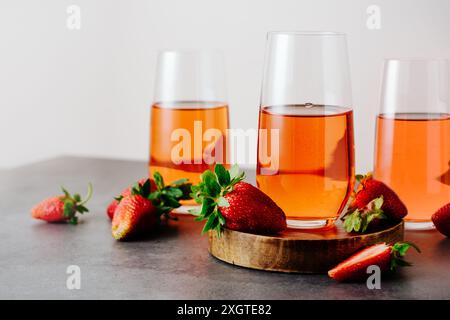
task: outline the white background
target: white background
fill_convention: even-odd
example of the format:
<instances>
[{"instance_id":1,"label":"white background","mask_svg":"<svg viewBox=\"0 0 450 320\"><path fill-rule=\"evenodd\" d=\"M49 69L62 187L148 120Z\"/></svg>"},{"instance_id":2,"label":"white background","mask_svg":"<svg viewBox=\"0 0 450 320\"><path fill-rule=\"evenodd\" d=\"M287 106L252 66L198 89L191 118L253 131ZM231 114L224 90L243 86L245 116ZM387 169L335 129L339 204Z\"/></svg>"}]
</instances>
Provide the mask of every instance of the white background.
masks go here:
<instances>
[{"instance_id":1,"label":"white background","mask_svg":"<svg viewBox=\"0 0 450 320\"><path fill-rule=\"evenodd\" d=\"M382 61L384 57L450 57L450 0L316 0L312 1L290 0L243 1L233 0L122 0L0 0L0 168L12 167L63 154L67 154L134 159L148 159L149 108L152 98L156 50L172 48L210 48L223 50L227 60L227 74L232 128L256 128L266 32L272 30L325 30L346 32L348 36L350 60L352 73L357 159L357 172L372 169L374 121L378 107ZM66 27L67 7L73 3L81 7L81 30L70 30ZM370 30L366 27L367 7L373 3L381 8L381 30Z\"/></svg>"}]
</instances>

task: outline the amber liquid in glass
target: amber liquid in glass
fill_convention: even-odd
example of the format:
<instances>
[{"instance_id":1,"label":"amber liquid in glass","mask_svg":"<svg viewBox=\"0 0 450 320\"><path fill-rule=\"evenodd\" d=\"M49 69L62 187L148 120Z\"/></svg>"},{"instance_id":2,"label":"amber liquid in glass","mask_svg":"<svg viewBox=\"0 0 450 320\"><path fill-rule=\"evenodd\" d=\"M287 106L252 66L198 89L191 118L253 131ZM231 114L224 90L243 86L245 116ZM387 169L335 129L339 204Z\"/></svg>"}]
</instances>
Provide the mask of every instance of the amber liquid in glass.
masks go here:
<instances>
[{"instance_id":1,"label":"amber liquid in glass","mask_svg":"<svg viewBox=\"0 0 450 320\"><path fill-rule=\"evenodd\" d=\"M183 178L187 178L194 184L198 183L200 174L207 169L213 169L216 162L226 163L227 150L228 108L226 104L218 102L208 102L198 101L190 102L183 101L163 104L157 103L152 106L151 111L150 157L149 168L151 172L157 171L161 173L164 179L168 183Z\"/></svg>"},{"instance_id":2,"label":"amber liquid in glass","mask_svg":"<svg viewBox=\"0 0 450 320\"><path fill-rule=\"evenodd\" d=\"M439 208L450 201L450 114L412 113L397 113L395 114L382 114L378 116L377 123L376 150L375 154L374 177L384 182L396 192L408 208L408 214L404 220L415 223L430 222L432 214Z\"/></svg>"},{"instance_id":3,"label":"amber liquid in glass","mask_svg":"<svg viewBox=\"0 0 450 320\"><path fill-rule=\"evenodd\" d=\"M277 172L265 171L271 165L261 163L259 155L257 167L257 183L259 188L270 196L284 211L288 220L288 225L293 227L310 228L325 227L331 225L339 215L346 204L351 193L354 182L354 155L353 114L351 109L342 107L313 105L287 105L262 107L259 115L260 129L268 129L266 142L261 139L261 132L258 144L258 152L271 149L273 141L270 129L278 129L279 139L279 163Z\"/></svg>"}]
</instances>

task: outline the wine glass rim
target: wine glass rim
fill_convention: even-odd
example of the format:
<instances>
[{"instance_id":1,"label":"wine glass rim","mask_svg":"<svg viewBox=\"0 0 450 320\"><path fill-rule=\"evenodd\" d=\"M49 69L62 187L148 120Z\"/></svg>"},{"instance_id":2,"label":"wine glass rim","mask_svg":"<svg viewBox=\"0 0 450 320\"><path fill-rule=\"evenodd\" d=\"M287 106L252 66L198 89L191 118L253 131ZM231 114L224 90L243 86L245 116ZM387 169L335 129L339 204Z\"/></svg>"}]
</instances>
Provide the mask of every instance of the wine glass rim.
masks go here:
<instances>
[{"instance_id":1,"label":"wine glass rim","mask_svg":"<svg viewBox=\"0 0 450 320\"><path fill-rule=\"evenodd\" d=\"M219 49L196 49L182 48L180 49L163 49L157 50L157 54L159 55L168 54L180 54L193 55L214 54L223 55L223 51Z\"/></svg>"},{"instance_id":2,"label":"wine glass rim","mask_svg":"<svg viewBox=\"0 0 450 320\"><path fill-rule=\"evenodd\" d=\"M384 61L387 62L434 62L441 62L446 61L446 62L450 61L450 58L444 58L434 57L430 58L424 57L387 57L389 58L384 58Z\"/></svg>"},{"instance_id":3,"label":"wine glass rim","mask_svg":"<svg viewBox=\"0 0 450 320\"><path fill-rule=\"evenodd\" d=\"M275 35L281 35L300 36L346 36L346 33L342 32L330 31L271 31L267 32L268 36Z\"/></svg>"}]
</instances>

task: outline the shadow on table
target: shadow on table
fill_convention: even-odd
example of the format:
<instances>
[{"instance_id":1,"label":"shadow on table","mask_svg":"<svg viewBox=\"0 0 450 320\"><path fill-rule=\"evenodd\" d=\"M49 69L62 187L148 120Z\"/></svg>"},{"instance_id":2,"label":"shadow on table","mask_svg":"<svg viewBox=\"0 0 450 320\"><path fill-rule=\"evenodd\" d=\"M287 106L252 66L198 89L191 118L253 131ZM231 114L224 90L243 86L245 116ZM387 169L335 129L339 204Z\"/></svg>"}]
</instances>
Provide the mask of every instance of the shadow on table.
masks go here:
<instances>
[{"instance_id":1,"label":"shadow on table","mask_svg":"<svg viewBox=\"0 0 450 320\"><path fill-rule=\"evenodd\" d=\"M144 242L156 240L162 240L162 241L173 238L177 238L179 235L179 228L178 224L171 224L163 223L155 229L151 231L130 238L123 241L130 242Z\"/></svg>"},{"instance_id":2,"label":"shadow on table","mask_svg":"<svg viewBox=\"0 0 450 320\"><path fill-rule=\"evenodd\" d=\"M445 237L437 243L436 250L437 253L440 254L447 256L450 252L450 239L446 237Z\"/></svg>"}]
</instances>

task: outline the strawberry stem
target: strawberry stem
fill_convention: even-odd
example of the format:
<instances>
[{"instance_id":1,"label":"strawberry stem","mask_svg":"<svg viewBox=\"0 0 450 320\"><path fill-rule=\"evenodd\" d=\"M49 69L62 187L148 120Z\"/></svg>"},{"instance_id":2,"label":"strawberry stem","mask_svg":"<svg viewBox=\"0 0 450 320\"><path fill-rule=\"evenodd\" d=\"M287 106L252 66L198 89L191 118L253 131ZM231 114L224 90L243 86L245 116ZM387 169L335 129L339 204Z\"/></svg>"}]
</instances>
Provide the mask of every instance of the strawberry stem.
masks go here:
<instances>
[{"instance_id":1,"label":"strawberry stem","mask_svg":"<svg viewBox=\"0 0 450 320\"><path fill-rule=\"evenodd\" d=\"M76 216L77 212L81 214L89 211L84 205L89 201L92 196L93 190L92 184L89 182L87 194L85 200L81 200L81 196L77 193L72 196L64 187L61 187L62 191L63 191L64 195L61 200L64 202L63 210L63 214L69 223L75 225L78 223L78 219Z\"/></svg>"},{"instance_id":2,"label":"strawberry stem","mask_svg":"<svg viewBox=\"0 0 450 320\"><path fill-rule=\"evenodd\" d=\"M181 206L179 200L186 200L190 199L190 189L192 184L186 179L180 179L166 186L163 178L159 172L154 172L153 177L156 186L156 190L152 192L151 189L151 182L149 178L142 184L138 182L133 185L131 192L134 195L139 195L152 201L152 203L157 209L159 216L164 215L166 219L175 220L179 219L170 215L172 210Z\"/></svg>"},{"instance_id":3,"label":"strawberry stem","mask_svg":"<svg viewBox=\"0 0 450 320\"><path fill-rule=\"evenodd\" d=\"M77 204L80 206L82 206L88 202L91 198L93 194L93 187L91 183L89 181L88 186L88 188L87 193L84 200Z\"/></svg>"},{"instance_id":4,"label":"strawberry stem","mask_svg":"<svg viewBox=\"0 0 450 320\"><path fill-rule=\"evenodd\" d=\"M395 271L398 267L408 266L412 266L413 265L409 262L404 260L404 257L409 249L412 247L413 248L418 252L421 253L421 251L418 246L410 242L398 242L391 246L391 260L390 269L391 271Z\"/></svg>"},{"instance_id":5,"label":"strawberry stem","mask_svg":"<svg viewBox=\"0 0 450 320\"><path fill-rule=\"evenodd\" d=\"M372 221L379 219L387 219L381 208L384 202L383 196L379 196L381 197L376 198L367 204L367 206L363 209L359 209L357 208L353 211L350 210L346 212L342 219L344 220L344 228L348 233L353 232L364 233L368 228Z\"/></svg>"}]
</instances>

